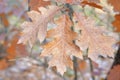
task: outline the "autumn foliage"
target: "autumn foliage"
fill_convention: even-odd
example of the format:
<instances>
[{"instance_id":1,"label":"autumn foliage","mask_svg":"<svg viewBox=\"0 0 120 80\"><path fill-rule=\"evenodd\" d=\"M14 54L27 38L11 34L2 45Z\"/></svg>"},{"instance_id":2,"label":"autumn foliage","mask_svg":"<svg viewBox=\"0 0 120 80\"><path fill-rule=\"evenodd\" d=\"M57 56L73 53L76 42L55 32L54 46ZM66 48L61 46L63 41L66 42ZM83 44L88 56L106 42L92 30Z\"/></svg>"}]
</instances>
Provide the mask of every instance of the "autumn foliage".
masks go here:
<instances>
[{"instance_id":1,"label":"autumn foliage","mask_svg":"<svg viewBox=\"0 0 120 80\"><path fill-rule=\"evenodd\" d=\"M16 5L10 4L13 7L8 8L5 4L10 2L6 0L0 0L1 5L0 6L0 29L2 30L0 36L0 41L1 39L0 46L0 70L6 69L7 68L11 66L16 63L14 61L18 58L28 57L42 62L43 59L44 63L42 63L45 68L48 67L58 74L58 75L63 76L67 74L68 69L74 70L75 80L77 80L76 76L78 75L77 72L82 72L80 73L86 74L87 70L88 70L93 80L95 76L96 75L100 74L100 71L95 73L94 69L97 69L99 66L101 71L103 69L98 65L99 61L98 60L99 58L104 61L104 60L113 59L117 52L119 43L120 21L120 8L119 3L118 5L119 0L103 0L105 1L99 0L29 0L25 0L21 2L23 4L19 5L15 3L14 4ZM114 66L113 66L109 72L107 78L109 80L119 80L120 78L118 75L120 75L120 70L119 72L120 67L119 64ZM16 22L21 22L18 24L13 24L13 22L15 18L13 15L17 16ZM40 50L37 55L34 49L37 49L39 48ZM23 8L27 9L22 12L22 8ZM19 0L15 2L19 3ZM25 7L27 4L27 8ZM9 19L13 18L13 20ZM45 72L48 70L44 70ZM116 73L116 75L113 74Z\"/></svg>"},{"instance_id":2,"label":"autumn foliage","mask_svg":"<svg viewBox=\"0 0 120 80\"><path fill-rule=\"evenodd\" d=\"M78 57L82 59L84 54L85 53L81 53L87 50L88 50L88 52L86 56L90 57L93 61L96 61L99 55L101 55L105 57L109 56L110 57L114 57L114 51L116 50L111 47L118 41L116 37L117 37L117 34L114 32L107 30L105 26L95 26L95 21L91 19L84 15L83 14L82 12L76 12L72 7L74 4L80 6L81 3L82 5L82 0L56 0L52 2L53 1L47 0L51 2L51 3L55 3L58 5L52 4L48 4L48 2L42 1L40 0L40 2L44 2L45 4L44 6L39 4L38 10L36 12L36 9L32 8L33 9L29 12L28 13L29 18L30 16L31 21L27 22L24 22L21 26L23 29L23 31L18 43L22 43L25 44L30 43L28 44L32 47L34 43L35 45L36 40L39 40L40 43L44 43L43 42L46 38L53 39L42 45L43 47L43 51L42 51L40 56L52 56L51 60L50 58L49 67L57 66L56 67L58 72L60 72L63 76L63 74L66 70L67 67L71 67L72 66L72 62L70 57L68 56L74 56ZM56 27L51 29L47 31L47 24L53 23L56 24ZM78 33L74 31L79 31ZM60 6L59 4L60 2ZM74 44L73 42L74 40Z\"/></svg>"}]
</instances>

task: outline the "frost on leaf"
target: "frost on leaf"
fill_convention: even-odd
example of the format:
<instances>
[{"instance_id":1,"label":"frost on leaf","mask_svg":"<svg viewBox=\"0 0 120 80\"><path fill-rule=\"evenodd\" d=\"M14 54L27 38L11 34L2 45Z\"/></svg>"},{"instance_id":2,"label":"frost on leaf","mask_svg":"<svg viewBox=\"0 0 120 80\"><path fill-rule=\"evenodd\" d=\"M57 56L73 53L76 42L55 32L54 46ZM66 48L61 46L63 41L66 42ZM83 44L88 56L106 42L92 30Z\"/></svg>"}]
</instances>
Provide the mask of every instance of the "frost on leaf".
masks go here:
<instances>
[{"instance_id":1,"label":"frost on leaf","mask_svg":"<svg viewBox=\"0 0 120 80\"><path fill-rule=\"evenodd\" d=\"M71 57L70 59L70 55L76 56L81 58L82 56L80 49L73 43L73 41L77 36L77 34L76 33L72 31L70 27L72 26L72 24L69 19L66 15L64 15L58 19L55 23L57 24L57 27L53 29L49 30L47 34L49 34L46 36L50 38L51 37L55 38L54 39L54 40L50 42L45 45L44 44L44 48L41 54L41 56L52 56L52 58L49 63L49 67L57 66L56 67L58 72L63 75L66 70L66 67L68 67L72 68L73 63L72 62Z\"/></svg>"},{"instance_id":2,"label":"frost on leaf","mask_svg":"<svg viewBox=\"0 0 120 80\"><path fill-rule=\"evenodd\" d=\"M31 18L32 22L25 21L21 26L23 29L23 34L19 40L18 43L21 43L26 44L28 42L30 44L31 48L32 46L38 38L41 43L44 39L45 39L47 27L47 23L51 20L53 19L54 15L58 12L60 8L59 8L56 6L49 6L48 8L40 7L39 10L41 13L40 13L36 11L32 11L28 12L28 16Z\"/></svg>"},{"instance_id":3,"label":"frost on leaf","mask_svg":"<svg viewBox=\"0 0 120 80\"><path fill-rule=\"evenodd\" d=\"M98 26L100 27L95 26L95 22L91 19L90 18L86 18L86 17L79 13L75 13L77 14L75 16L77 21L80 21L76 24L76 28L79 28L81 31L80 37L79 37L77 41L76 39L76 46L77 44L80 48L80 49L84 51L84 50L88 49L88 58L89 56L92 60L96 61L97 57L100 55L105 56L103 57L111 56L109 57L114 57L114 54L113 54L115 50L112 46L114 45L112 44L114 44L118 41L111 35L118 36L117 34L109 32L105 27L102 27ZM108 34L110 35L107 35Z\"/></svg>"}]
</instances>

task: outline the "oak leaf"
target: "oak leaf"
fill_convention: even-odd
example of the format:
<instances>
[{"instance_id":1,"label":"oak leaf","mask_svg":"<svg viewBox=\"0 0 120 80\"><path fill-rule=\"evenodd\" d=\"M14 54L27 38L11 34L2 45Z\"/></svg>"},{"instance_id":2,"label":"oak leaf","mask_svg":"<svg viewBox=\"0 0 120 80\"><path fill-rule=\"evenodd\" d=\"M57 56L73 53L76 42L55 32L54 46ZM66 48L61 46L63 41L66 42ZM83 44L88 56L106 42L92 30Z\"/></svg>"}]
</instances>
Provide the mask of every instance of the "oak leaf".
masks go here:
<instances>
[{"instance_id":1,"label":"oak leaf","mask_svg":"<svg viewBox=\"0 0 120 80\"><path fill-rule=\"evenodd\" d=\"M9 23L5 14L4 13L0 13L0 16L5 27L8 27L9 25Z\"/></svg>"},{"instance_id":2,"label":"oak leaf","mask_svg":"<svg viewBox=\"0 0 120 80\"><path fill-rule=\"evenodd\" d=\"M7 63L6 59L2 59L1 61L0 59L0 70L6 69L8 67L8 63Z\"/></svg>"},{"instance_id":3,"label":"oak leaf","mask_svg":"<svg viewBox=\"0 0 120 80\"><path fill-rule=\"evenodd\" d=\"M120 12L120 7L119 2L120 0L108 0L108 3L112 5L113 6L115 11L118 12Z\"/></svg>"},{"instance_id":4,"label":"oak leaf","mask_svg":"<svg viewBox=\"0 0 120 80\"><path fill-rule=\"evenodd\" d=\"M116 32L120 32L120 14L116 14L118 15L115 15L115 19L112 24L113 24L113 25L116 29L115 30Z\"/></svg>"},{"instance_id":5,"label":"oak leaf","mask_svg":"<svg viewBox=\"0 0 120 80\"><path fill-rule=\"evenodd\" d=\"M99 5L98 6L99 0L54 0L54 1L64 3L74 4L83 5L88 5L99 8L103 8ZM51 1L53 0L43 0L46 1Z\"/></svg>"},{"instance_id":6,"label":"oak leaf","mask_svg":"<svg viewBox=\"0 0 120 80\"><path fill-rule=\"evenodd\" d=\"M109 74L107 80L120 80L120 65L117 65L112 68L114 69L111 69Z\"/></svg>"},{"instance_id":7,"label":"oak leaf","mask_svg":"<svg viewBox=\"0 0 120 80\"><path fill-rule=\"evenodd\" d=\"M7 49L6 50L8 54L7 54L6 58L9 60L15 59L17 57L23 57L28 56L28 52L25 45L21 44L17 44L18 40L18 35L20 34L15 34L17 35L13 36L12 40L6 43L7 47Z\"/></svg>"},{"instance_id":8,"label":"oak leaf","mask_svg":"<svg viewBox=\"0 0 120 80\"><path fill-rule=\"evenodd\" d=\"M81 3L82 6L88 5L96 8L102 9L102 6L98 4L100 3L99 0L83 0Z\"/></svg>"},{"instance_id":9,"label":"oak leaf","mask_svg":"<svg viewBox=\"0 0 120 80\"><path fill-rule=\"evenodd\" d=\"M48 22L52 20L55 15L60 9L59 7L51 5L52 6L47 7L49 8L40 7L39 10L41 13L38 12L33 10L29 12L28 11L28 16L31 18L32 22L25 21L21 26L23 29L23 33L21 37L18 42L19 43L27 44L26 43L28 42L30 44L31 48L32 46L38 38L41 43L45 38L47 29L47 26Z\"/></svg>"},{"instance_id":10,"label":"oak leaf","mask_svg":"<svg viewBox=\"0 0 120 80\"><path fill-rule=\"evenodd\" d=\"M38 0L30 0L30 1L29 5L31 10L34 10L39 11L38 8L39 7L43 7L49 5L50 5L50 1Z\"/></svg>"},{"instance_id":11,"label":"oak leaf","mask_svg":"<svg viewBox=\"0 0 120 80\"><path fill-rule=\"evenodd\" d=\"M41 54L41 56L50 56L51 54L52 58L49 63L49 67L57 66L56 67L58 72L63 75L66 70L66 67L68 67L72 68L73 63L72 62L71 57L70 59L70 55L76 56L81 58L82 56L80 49L73 43L73 41L77 36L77 34L76 33L72 31L70 27L72 26L72 24L69 19L66 15L61 16L55 23L57 24L57 27L53 29L49 30L47 34L48 34L47 37L53 37L54 39L54 40L50 42L45 45L44 45L43 49L44 48Z\"/></svg>"},{"instance_id":12,"label":"oak leaf","mask_svg":"<svg viewBox=\"0 0 120 80\"><path fill-rule=\"evenodd\" d=\"M88 49L88 57L90 57L93 61L97 61L96 60L99 55L101 55L105 57L110 56L110 57L114 57L114 54L113 54L115 50L112 46L114 45L112 44L114 44L118 41L115 38L115 37L111 36L113 35L117 37L116 38L119 36L118 35L114 33L107 33L109 32L105 27L95 26L95 24L94 20L91 19L84 16L80 13L76 13L75 16L77 21L80 21L76 24L76 28L79 28L81 30L81 34L79 38L78 39L77 41L76 39L76 46L77 44L80 48L80 49L84 51ZM108 34L109 34L109 35L106 35ZM110 34L113 34L111 35Z\"/></svg>"},{"instance_id":13,"label":"oak leaf","mask_svg":"<svg viewBox=\"0 0 120 80\"><path fill-rule=\"evenodd\" d=\"M64 3L75 4L79 4L84 0L54 0L52 1L63 3L66 4ZM43 0L46 1L51 1L53 0Z\"/></svg>"}]
</instances>

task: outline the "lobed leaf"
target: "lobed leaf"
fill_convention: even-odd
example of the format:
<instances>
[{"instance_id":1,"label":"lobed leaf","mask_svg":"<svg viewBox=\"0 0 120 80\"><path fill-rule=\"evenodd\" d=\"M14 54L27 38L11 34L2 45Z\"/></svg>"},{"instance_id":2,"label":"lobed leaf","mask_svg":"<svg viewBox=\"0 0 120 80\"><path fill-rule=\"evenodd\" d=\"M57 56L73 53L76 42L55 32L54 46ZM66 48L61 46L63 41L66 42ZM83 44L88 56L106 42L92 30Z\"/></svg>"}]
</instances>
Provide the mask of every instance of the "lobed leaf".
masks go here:
<instances>
[{"instance_id":1,"label":"lobed leaf","mask_svg":"<svg viewBox=\"0 0 120 80\"><path fill-rule=\"evenodd\" d=\"M52 20L57 12L61 9L60 8L56 6L55 6L52 5L48 7L48 9L43 7L40 7L39 10L41 13L38 12L33 10L29 12L28 11L28 16L31 18L32 22L25 21L21 26L23 29L23 33L21 37L18 42L19 43L27 44L26 43L28 42L30 45L32 47L36 40L39 39L40 43L44 40L46 35L47 27L48 22Z\"/></svg>"},{"instance_id":2,"label":"lobed leaf","mask_svg":"<svg viewBox=\"0 0 120 80\"><path fill-rule=\"evenodd\" d=\"M117 34L112 32L108 31L105 27L95 26L95 24L94 20L91 19L84 16L80 13L76 13L75 15L75 19L79 22L76 24L76 28L80 29L81 30L81 34L78 39L77 41L76 39L76 45L78 45L82 51L86 51L84 50L88 49L88 58L89 56L92 60L96 61L99 55L101 55L105 57L110 56L110 57L114 57L114 54L113 54L115 50L113 47L114 44L117 43L117 39L115 39L119 36Z\"/></svg>"},{"instance_id":3,"label":"lobed leaf","mask_svg":"<svg viewBox=\"0 0 120 80\"><path fill-rule=\"evenodd\" d=\"M73 42L73 41L77 36L77 34L70 29L72 28L70 28L72 25L68 17L69 16L63 15L56 21L56 23L58 27L57 27L53 29L48 31L48 33L49 33L47 37L53 37L54 39L54 40L44 45L44 48L41 54L41 56L50 56L51 54L52 58L49 63L49 67L57 66L56 67L58 72L60 72L63 76L63 74L66 70L66 66L67 67L73 68L72 67L73 64L71 59L70 56L71 55L81 58L82 58L82 55L80 50Z\"/></svg>"}]
</instances>

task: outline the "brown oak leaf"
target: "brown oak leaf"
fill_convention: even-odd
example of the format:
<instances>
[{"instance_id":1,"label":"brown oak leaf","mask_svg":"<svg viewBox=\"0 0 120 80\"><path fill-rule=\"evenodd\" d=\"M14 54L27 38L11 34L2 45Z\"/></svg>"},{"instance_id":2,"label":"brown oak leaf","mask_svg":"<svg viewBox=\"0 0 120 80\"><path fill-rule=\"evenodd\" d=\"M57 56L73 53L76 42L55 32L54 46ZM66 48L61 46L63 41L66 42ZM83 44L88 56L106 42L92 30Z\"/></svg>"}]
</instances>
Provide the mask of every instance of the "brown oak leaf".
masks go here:
<instances>
[{"instance_id":1,"label":"brown oak leaf","mask_svg":"<svg viewBox=\"0 0 120 80\"><path fill-rule=\"evenodd\" d=\"M8 54L7 54L6 58L9 60L15 59L17 57L23 57L28 56L28 51L26 50L26 46L22 44L17 44L18 40L18 38L19 34L16 34L12 39L12 40L8 42L7 41L5 45L9 45L7 46L7 50L6 50Z\"/></svg>"},{"instance_id":2,"label":"brown oak leaf","mask_svg":"<svg viewBox=\"0 0 120 80\"><path fill-rule=\"evenodd\" d=\"M63 3L66 4L64 3L75 4L79 4L84 0L43 0L46 1L54 1L60 3L58 2Z\"/></svg>"},{"instance_id":3,"label":"brown oak leaf","mask_svg":"<svg viewBox=\"0 0 120 80\"><path fill-rule=\"evenodd\" d=\"M120 3L119 5L120 0L108 0L108 4L109 3L113 6L115 11L120 12Z\"/></svg>"},{"instance_id":4,"label":"brown oak leaf","mask_svg":"<svg viewBox=\"0 0 120 80\"><path fill-rule=\"evenodd\" d=\"M9 26L9 23L5 14L4 13L0 13L0 15L2 22L6 28L7 27Z\"/></svg>"},{"instance_id":5,"label":"brown oak leaf","mask_svg":"<svg viewBox=\"0 0 120 80\"><path fill-rule=\"evenodd\" d=\"M112 68L107 78L107 80L120 80L120 65L117 65L113 67L113 70Z\"/></svg>"},{"instance_id":6,"label":"brown oak leaf","mask_svg":"<svg viewBox=\"0 0 120 80\"><path fill-rule=\"evenodd\" d=\"M52 6L47 7L49 8L40 7L39 10L41 13L38 12L33 10L29 12L28 11L28 16L31 18L32 22L25 21L21 26L23 29L23 33L21 37L18 42L19 43L27 44L26 43L28 42L31 47L32 47L32 46L38 38L41 43L45 38L47 29L47 23L53 19L55 15L60 9L59 7L51 5Z\"/></svg>"},{"instance_id":7,"label":"brown oak leaf","mask_svg":"<svg viewBox=\"0 0 120 80\"><path fill-rule=\"evenodd\" d=\"M30 1L29 5L31 10L34 10L39 11L38 8L39 7L43 7L49 5L50 5L50 1L38 0L30 0Z\"/></svg>"},{"instance_id":8,"label":"brown oak leaf","mask_svg":"<svg viewBox=\"0 0 120 80\"><path fill-rule=\"evenodd\" d=\"M8 67L8 63L7 63L6 59L2 59L1 61L0 59L0 70L6 69Z\"/></svg>"},{"instance_id":9,"label":"brown oak leaf","mask_svg":"<svg viewBox=\"0 0 120 80\"><path fill-rule=\"evenodd\" d=\"M83 6L87 5L97 8L102 9L102 6L99 5L100 1L98 0L83 0L81 4Z\"/></svg>"},{"instance_id":10,"label":"brown oak leaf","mask_svg":"<svg viewBox=\"0 0 120 80\"><path fill-rule=\"evenodd\" d=\"M115 15L115 19L112 24L113 24L113 25L116 29L115 30L116 32L120 32L120 14L116 14L118 15Z\"/></svg>"},{"instance_id":11,"label":"brown oak leaf","mask_svg":"<svg viewBox=\"0 0 120 80\"><path fill-rule=\"evenodd\" d=\"M76 13L75 16L77 21L80 21L76 24L76 27L78 27L81 31L80 37L78 38L78 40L76 40L76 43L80 47L81 50L83 50L83 51L86 50L88 48L88 57L90 57L93 61L96 61L97 58L100 55L104 56L104 57L110 56L110 57L113 57L114 55L113 53L114 53L115 49L112 48L112 45L115 44L118 41L115 39L115 37L113 37L112 35L116 36L116 39L118 35L114 33L113 33L112 32L109 34L108 32L110 32L105 27L100 27L100 26L98 27L98 26L95 26L95 23L94 20L93 20L82 15L81 13ZM109 34L108 36L107 34ZM110 34L112 34L111 36Z\"/></svg>"},{"instance_id":12,"label":"brown oak leaf","mask_svg":"<svg viewBox=\"0 0 120 80\"><path fill-rule=\"evenodd\" d=\"M84 6L85 5L89 5L94 7L102 9L100 8L103 8L99 5L97 4L101 1L97 0L43 0L46 1L55 1L59 3L59 2L63 3L76 4Z\"/></svg>"},{"instance_id":13,"label":"brown oak leaf","mask_svg":"<svg viewBox=\"0 0 120 80\"><path fill-rule=\"evenodd\" d=\"M58 72L63 75L66 70L66 67L68 67L72 68L73 63L72 62L71 57L70 59L70 55L76 56L81 58L82 56L80 49L73 43L73 41L77 36L77 34L76 33L72 31L70 27L72 26L72 24L69 19L66 15L61 16L55 23L57 24L57 27L48 31L48 33L47 37L53 37L54 39L54 40L44 45L44 48L41 54L41 56L50 56L51 54L52 58L49 63L49 67L57 66L56 67Z\"/></svg>"}]
</instances>

